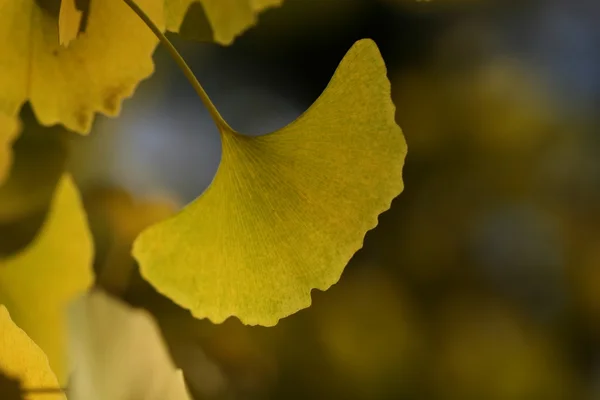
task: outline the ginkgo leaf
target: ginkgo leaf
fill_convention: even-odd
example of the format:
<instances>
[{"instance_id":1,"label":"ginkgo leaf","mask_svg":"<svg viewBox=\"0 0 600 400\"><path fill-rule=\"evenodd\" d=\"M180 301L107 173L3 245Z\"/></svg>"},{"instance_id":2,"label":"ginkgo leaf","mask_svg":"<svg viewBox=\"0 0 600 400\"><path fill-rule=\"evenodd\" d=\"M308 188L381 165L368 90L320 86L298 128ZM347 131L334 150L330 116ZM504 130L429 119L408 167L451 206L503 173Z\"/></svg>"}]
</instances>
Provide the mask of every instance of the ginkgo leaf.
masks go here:
<instances>
[{"instance_id":1,"label":"ginkgo leaf","mask_svg":"<svg viewBox=\"0 0 600 400\"><path fill-rule=\"evenodd\" d=\"M83 12L76 7L76 0L62 0L59 15L59 43L64 46L68 46L69 43L76 38L79 33Z\"/></svg>"},{"instance_id":2,"label":"ginkgo leaf","mask_svg":"<svg viewBox=\"0 0 600 400\"><path fill-rule=\"evenodd\" d=\"M56 377L50 368L47 357L41 349L30 339L26 333L22 330L12 321L8 311L4 306L0 305L0 372L5 374L14 379L18 379L20 388L25 390L30 389L47 389L60 388L59 384ZM55 393L38 394L24 397L28 400L66 400L65 394ZM4 395L1 399L5 400Z\"/></svg>"},{"instance_id":3,"label":"ginkgo leaf","mask_svg":"<svg viewBox=\"0 0 600 400\"><path fill-rule=\"evenodd\" d=\"M3 55L0 59L0 113L16 115L24 102L29 100L39 121L44 125L61 123L71 130L83 133L89 132L94 114L98 112L113 116L119 113L121 101L132 94L138 83L152 74L154 68L151 56L158 42L156 38L122 0L91 1L85 30L65 48L59 44L59 0L0 0L0 47ZM151 16L156 24L162 27L163 5L161 0L138 0L138 4Z\"/></svg>"},{"instance_id":4,"label":"ginkgo leaf","mask_svg":"<svg viewBox=\"0 0 600 400\"><path fill-rule=\"evenodd\" d=\"M20 130L19 120L0 113L0 185L3 183L7 176L12 162L12 143L16 138Z\"/></svg>"},{"instance_id":5,"label":"ginkgo leaf","mask_svg":"<svg viewBox=\"0 0 600 400\"><path fill-rule=\"evenodd\" d=\"M66 382L67 375L64 321L67 303L90 287L93 281L92 266L93 249L91 236L88 230L85 214L76 188L70 176L65 175L58 184L48 217L40 232L28 248L14 256L0 261L0 303L7 307L16 323L24 330L47 355L53 370L62 382Z\"/></svg>"},{"instance_id":6,"label":"ginkgo leaf","mask_svg":"<svg viewBox=\"0 0 600 400\"><path fill-rule=\"evenodd\" d=\"M194 3L200 4L203 8L203 16L206 20L193 21L190 25L195 26L201 30L207 19L211 27L214 41L224 45L228 45L232 43L235 38L248 28L256 24L258 14L268 8L278 6L282 4L283 0L165 0L165 20L166 26L169 31L179 32L188 11L192 11ZM187 18L195 18L193 15Z\"/></svg>"},{"instance_id":7,"label":"ginkgo leaf","mask_svg":"<svg viewBox=\"0 0 600 400\"><path fill-rule=\"evenodd\" d=\"M328 86L308 111L287 127L267 135L255 137L243 136L221 127L223 153L221 163L211 185L201 196L172 218L148 228L136 240L133 251L144 277L161 292L200 318L207 317L218 323L233 315L246 324L274 325L280 319L310 305L312 288L325 290L337 281L350 258L361 247L365 233L377 225L377 215L389 208L391 200L403 190L402 173L406 144L401 130L394 121L395 108L390 98L390 86L383 60L373 40L363 40L356 43L344 58Z\"/></svg>"},{"instance_id":8,"label":"ginkgo leaf","mask_svg":"<svg viewBox=\"0 0 600 400\"><path fill-rule=\"evenodd\" d=\"M69 330L69 354L74 372L69 396L71 400L127 400L131 399L148 400L190 400L181 372L175 368L162 339L159 328L150 315L143 311L134 309L100 291L94 291L74 301L70 306L68 322Z\"/></svg>"}]
</instances>

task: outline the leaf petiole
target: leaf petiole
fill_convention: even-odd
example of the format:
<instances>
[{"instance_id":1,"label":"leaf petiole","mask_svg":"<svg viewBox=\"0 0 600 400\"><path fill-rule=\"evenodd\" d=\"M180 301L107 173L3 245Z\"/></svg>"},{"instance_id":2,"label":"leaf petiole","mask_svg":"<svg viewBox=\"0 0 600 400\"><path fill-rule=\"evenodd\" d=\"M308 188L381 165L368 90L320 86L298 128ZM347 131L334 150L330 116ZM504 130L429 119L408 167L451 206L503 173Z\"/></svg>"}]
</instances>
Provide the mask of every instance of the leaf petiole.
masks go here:
<instances>
[{"instance_id":1,"label":"leaf petiole","mask_svg":"<svg viewBox=\"0 0 600 400\"><path fill-rule=\"evenodd\" d=\"M201 99L203 103L208 110L212 118L220 131L227 131L234 132L220 114L210 99L208 95L196 77L183 58L174 46L143 10L138 6L134 0L123 0L140 18L152 31L169 52Z\"/></svg>"}]
</instances>

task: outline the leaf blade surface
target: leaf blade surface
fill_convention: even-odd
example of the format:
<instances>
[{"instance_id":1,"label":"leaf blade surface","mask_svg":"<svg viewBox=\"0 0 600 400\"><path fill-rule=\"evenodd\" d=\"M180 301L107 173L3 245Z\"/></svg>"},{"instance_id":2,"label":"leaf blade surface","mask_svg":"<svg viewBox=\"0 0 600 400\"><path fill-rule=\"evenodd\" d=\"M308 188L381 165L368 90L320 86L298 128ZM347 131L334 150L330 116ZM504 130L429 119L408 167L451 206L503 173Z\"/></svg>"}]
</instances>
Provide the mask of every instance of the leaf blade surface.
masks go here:
<instances>
[{"instance_id":1,"label":"leaf blade surface","mask_svg":"<svg viewBox=\"0 0 600 400\"><path fill-rule=\"evenodd\" d=\"M200 318L207 317L218 324L230 316L235 316L247 324L274 325L280 319L310 305L312 289L326 290L338 280L347 262L361 246L366 232L376 226L378 215L390 207L391 200L403 190L402 171L406 146L401 130L394 121L395 108L390 98L390 86L383 61L374 41L363 40L356 43L344 58L326 89L308 111L287 127L265 136L249 137L226 131L222 131L223 151L221 163L213 182L203 194L173 218L150 227L137 238L133 251L145 278L161 292Z\"/></svg>"}]
</instances>

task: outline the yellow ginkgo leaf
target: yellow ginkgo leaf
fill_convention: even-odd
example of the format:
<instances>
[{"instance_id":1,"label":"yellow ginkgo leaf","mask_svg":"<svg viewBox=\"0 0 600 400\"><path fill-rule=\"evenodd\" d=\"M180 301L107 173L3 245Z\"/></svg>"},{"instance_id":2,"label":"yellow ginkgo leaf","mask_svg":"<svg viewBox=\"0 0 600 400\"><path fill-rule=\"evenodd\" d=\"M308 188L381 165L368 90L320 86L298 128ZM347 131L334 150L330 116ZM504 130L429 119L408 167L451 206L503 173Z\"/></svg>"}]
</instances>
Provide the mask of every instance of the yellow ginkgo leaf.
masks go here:
<instances>
[{"instance_id":1,"label":"yellow ginkgo leaf","mask_svg":"<svg viewBox=\"0 0 600 400\"><path fill-rule=\"evenodd\" d=\"M62 383L66 383L67 372L66 367L65 318L66 304L91 286L93 280L92 265L93 249L85 215L77 190L70 176L65 175L58 184L48 217L37 237L24 251L8 259L0 260L0 303L7 307L16 323L23 329L47 355L52 368Z\"/></svg>"},{"instance_id":2,"label":"yellow ginkgo leaf","mask_svg":"<svg viewBox=\"0 0 600 400\"><path fill-rule=\"evenodd\" d=\"M122 0L91 1L85 30L66 48L59 43L59 12L57 0L0 0L0 46L2 53L0 60L0 111L12 116L17 114L23 103L29 99L40 122L44 125L61 123L71 130L83 133L89 132L94 114L98 112L113 116L119 113L121 101L132 94L138 83L152 74L154 68L151 56L158 42L156 38ZM151 16L156 24L162 26L163 2L156 0L138 0L138 4Z\"/></svg>"},{"instance_id":3,"label":"yellow ginkgo leaf","mask_svg":"<svg viewBox=\"0 0 600 400\"><path fill-rule=\"evenodd\" d=\"M138 311L99 291L94 291L74 301L69 310L69 353L74 373L70 390L70 400L189 400L189 396L180 370L176 369L163 342L159 328L150 315L143 311Z\"/></svg>"},{"instance_id":4,"label":"yellow ginkgo leaf","mask_svg":"<svg viewBox=\"0 0 600 400\"><path fill-rule=\"evenodd\" d=\"M280 319L310 305L312 288L325 290L337 281L350 258L361 247L365 233L377 225L377 215L389 208L391 200L403 190L402 173L406 144L401 130L394 121L395 108L390 98L390 87L384 62L374 42L363 39L354 45L342 61L327 88L306 113L290 125L270 134L257 137L242 136L225 127L221 127L223 153L221 163L210 187L197 199L172 218L149 228L136 239L133 251L144 277L161 292L200 318L207 317L218 323L233 315L246 324L274 325Z\"/></svg>"},{"instance_id":5,"label":"yellow ginkgo leaf","mask_svg":"<svg viewBox=\"0 0 600 400\"><path fill-rule=\"evenodd\" d=\"M16 138L20 130L19 120L0 113L0 184L2 184L8 175L8 171L12 163L12 143Z\"/></svg>"},{"instance_id":6,"label":"yellow ginkgo leaf","mask_svg":"<svg viewBox=\"0 0 600 400\"><path fill-rule=\"evenodd\" d=\"M235 38L248 28L256 24L258 14L268 8L281 5L284 0L165 0L165 20L166 26L169 31L179 32L187 13L195 3L201 4L203 8L203 14L208 22L212 30L213 40L218 43L225 45L231 44ZM206 21L196 21L191 25L196 25L200 30Z\"/></svg>"},{"instance_id":7,"label":"yellow ginkgo leaf","mask_svg":"<svg viewBox=\"0 0 600 400\"><path fill-rule=\"evenodd\" d=\"M12 320L7 310L4 306L0 305L0 372L12 378L19 380L21 388L25 390L30 389L55 389L60 388L59 384L48 363L48 359L44 353ZM65 395L58 393L46 393L44 394L31 395L25 396L26 400L66 400Z\"/></svg>"},{"instance_id":8,"label":"yellow ginkgo leaf","mask_svg":"<svg viewBox=\"0 0 600 400\"><path fill-rule=\"evenodd\" d=\"M79 32L83 13L76 6L76 0L62 0L59 15L59 43L64 46L68 46L69 43L76 38Z\"/></svg>"}]
</instances>

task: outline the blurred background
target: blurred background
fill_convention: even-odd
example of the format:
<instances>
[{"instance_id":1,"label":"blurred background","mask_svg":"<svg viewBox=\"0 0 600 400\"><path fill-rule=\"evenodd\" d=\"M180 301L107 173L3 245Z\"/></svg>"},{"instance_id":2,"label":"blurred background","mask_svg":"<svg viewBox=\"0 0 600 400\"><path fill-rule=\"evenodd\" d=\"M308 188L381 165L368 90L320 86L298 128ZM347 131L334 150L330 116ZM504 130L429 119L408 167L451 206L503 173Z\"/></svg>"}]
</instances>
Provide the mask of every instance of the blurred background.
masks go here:
<instances>
[{"instance_id":1,"label":"blurred background","mask_svg":"<svg viewBox=\"0 0 600 400\"><path fill-rule=\"evenodd\" d=\"M15 145L15 165L10 179L0 192L0 254L11 254L29 243L41 224L57 179L66 168L74 174L83 194L96 245L96 268L99 284L132 304L149 309L158 319L176 364L181 367L196 399L474 399L507 400L600 399L600 113L600 3L595 0L285 0L283 6L263 13L258 24L229 47L172 38L227 121L241 133L264 134L292 122L319 96L345 53L357 39L371 37L377 42L387 64L399 121L410 147L404 171L405 188L348 266L339 283L324 293L314 291L312 307L285 319L274 328L246 327L233 318L218 326L194 319L142 281L128 250L141 229L168 216L202 193L213 177L220 159L219 135L198 97L162 47L156 52L156 71L123 106L120 119L97 118L92 136L80 137L58 128L40 128L29 109L24 109L25 132Z\"/></svg>"}]
</instances>

